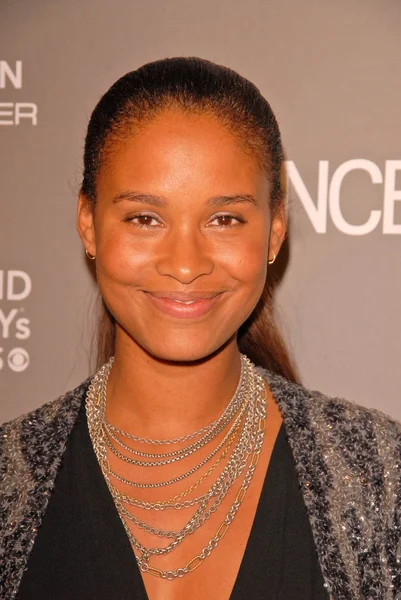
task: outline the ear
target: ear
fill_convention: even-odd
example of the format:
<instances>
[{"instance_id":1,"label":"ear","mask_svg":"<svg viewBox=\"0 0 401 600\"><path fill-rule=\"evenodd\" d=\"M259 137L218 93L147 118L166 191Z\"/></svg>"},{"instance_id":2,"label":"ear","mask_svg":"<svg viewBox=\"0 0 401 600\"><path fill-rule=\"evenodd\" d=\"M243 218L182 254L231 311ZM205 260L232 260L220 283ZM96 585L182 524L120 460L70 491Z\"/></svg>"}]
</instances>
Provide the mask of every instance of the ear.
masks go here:
<instances>
[{"instance_id":1,"label":"ear","mask_svg":"<svg viewBox=\"0 0 401 600\"><path fill-rule=\"evenodd\" d=\"M285 214L283 209L278 209L275 213L272 219L270 231L269 246L269 260L273 260L279 253L282 244L285 238L286 234L286 219Z\"/></svg>"},{"instance_id":2,"label":"ear","mask_svg":"<svg viewBox=\"0 0 401 600\"><path fill-rule=\"evenodd\" d=\"M93 204L85 197L81 191L78 198L77 215L77 230L86 251L93 256L96 256L96 246L94 222L94 211Z\"/></svg>"}]
</instances>

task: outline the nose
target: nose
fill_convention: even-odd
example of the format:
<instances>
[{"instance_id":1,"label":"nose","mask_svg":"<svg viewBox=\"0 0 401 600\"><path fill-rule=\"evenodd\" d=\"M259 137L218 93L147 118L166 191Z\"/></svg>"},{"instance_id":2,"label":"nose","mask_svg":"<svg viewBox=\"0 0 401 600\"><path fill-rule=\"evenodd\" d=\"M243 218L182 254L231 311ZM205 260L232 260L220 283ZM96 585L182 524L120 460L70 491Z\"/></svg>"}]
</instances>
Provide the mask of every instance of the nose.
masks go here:
<instances>
[{"instance_id":1,"label":"nose","mask_svg":"<svg viewBox=\"0 0 401 600\"><path fill-rule=\"evenodd\" d=\"M163 240L161 251L156 262L156 268L159 274L165 276L169 276L184 284L189 284L202 275L208 275L212 273L214 268L214 263L212 253L210 248L208 242L199 230L187 227L180 230L176 229L170 232L168 236Z\"/></svg>"}]
</instances>

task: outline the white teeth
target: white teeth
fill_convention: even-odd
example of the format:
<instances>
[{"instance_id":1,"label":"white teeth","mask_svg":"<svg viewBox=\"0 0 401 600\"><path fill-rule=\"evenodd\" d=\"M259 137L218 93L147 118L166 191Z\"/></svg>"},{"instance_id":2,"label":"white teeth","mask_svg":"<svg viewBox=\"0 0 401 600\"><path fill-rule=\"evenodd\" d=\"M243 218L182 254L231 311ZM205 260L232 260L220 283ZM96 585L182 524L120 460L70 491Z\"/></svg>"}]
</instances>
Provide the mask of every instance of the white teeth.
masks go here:
<instances>
[{"instance_id":1,"label":"white teeth","mask_svg":"<svg viewBox=\"0 0 401 600\"><path fill-rule=\"evenodd\" d=\"M184 304L191 304L195 302L195 300L189 301L182 301L178 300L174 300L172 301Z\"/></svg>"}]
</instances>

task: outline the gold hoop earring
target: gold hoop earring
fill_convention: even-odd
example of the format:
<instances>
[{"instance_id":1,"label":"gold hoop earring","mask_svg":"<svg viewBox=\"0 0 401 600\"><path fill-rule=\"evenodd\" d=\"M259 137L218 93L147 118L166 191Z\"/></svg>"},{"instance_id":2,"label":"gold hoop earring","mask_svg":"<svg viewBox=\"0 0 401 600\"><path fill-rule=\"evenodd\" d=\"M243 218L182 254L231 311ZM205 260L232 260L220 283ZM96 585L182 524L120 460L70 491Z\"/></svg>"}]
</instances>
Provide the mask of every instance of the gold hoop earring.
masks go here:
<instances>
[{"instance_id":1,"label":"gold hoop earring","mask_svg":"<svg viewBox=\"0 0 401 600\"><path fill-rule=\"evenodd\" d=\"M273 264L275 262L276 258L276 255L273 251L274 257L272 260L268 260L268 264Z\"/></svg>"},{"instance_id":2,"label":"gold hoop earring","mask_svg":"<svg viewBox=\"0 0 401 600\"><path fill-rule=\"evenodd\" d=\"M96 256L90 254L87 249L85 251L87 258L91 260L95 260L96 258Z\"/></svg>"}]
</instances>

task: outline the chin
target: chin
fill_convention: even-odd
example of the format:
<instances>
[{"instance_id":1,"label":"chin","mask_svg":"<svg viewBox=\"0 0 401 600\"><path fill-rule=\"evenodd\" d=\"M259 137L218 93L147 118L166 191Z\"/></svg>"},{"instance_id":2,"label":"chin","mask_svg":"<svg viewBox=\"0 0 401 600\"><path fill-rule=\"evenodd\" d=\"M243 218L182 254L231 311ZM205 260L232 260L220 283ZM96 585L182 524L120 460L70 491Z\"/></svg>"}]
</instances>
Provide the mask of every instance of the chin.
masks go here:
<instances>
[{"instance_id":1,"label":"chin","mask_svg":"<svg viewBox=\"0 0 401 600\"><path fill-rule=\"evenodd\" d=\"M171 339L167 344L165 339L163 343L156 345L151 343L142 345L149 355L161 361L170 362L191 362L202 361L226 348L233 340L235 343L235 336L227 340L203 340L198 339L182 340L180 344L177 339Z\"/></svg>"}]
</instances>

